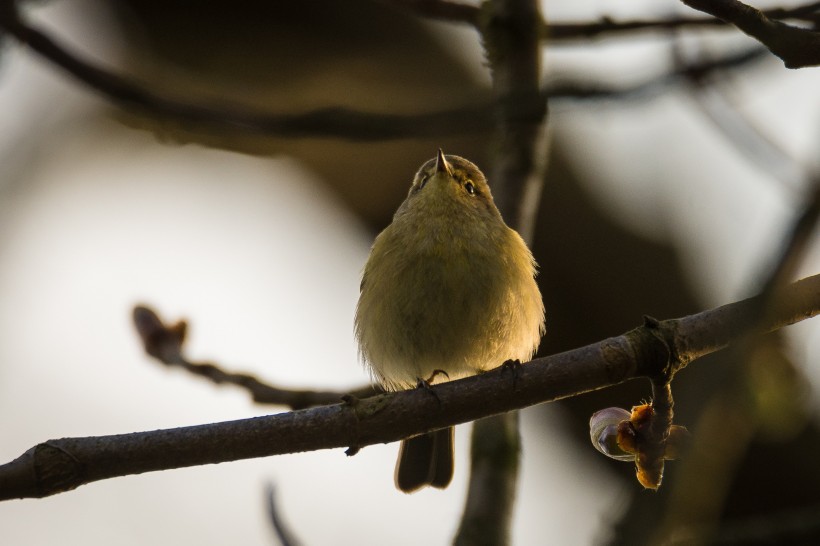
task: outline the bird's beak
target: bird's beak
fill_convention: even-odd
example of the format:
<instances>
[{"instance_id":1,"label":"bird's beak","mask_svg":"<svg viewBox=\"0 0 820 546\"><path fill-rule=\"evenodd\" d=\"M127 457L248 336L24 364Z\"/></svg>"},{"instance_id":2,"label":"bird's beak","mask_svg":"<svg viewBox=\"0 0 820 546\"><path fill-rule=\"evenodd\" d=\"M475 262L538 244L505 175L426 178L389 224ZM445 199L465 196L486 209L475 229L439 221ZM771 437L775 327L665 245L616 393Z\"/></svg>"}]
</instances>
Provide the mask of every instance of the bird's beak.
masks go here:
<instances>
[{"instance_id":1,"label":"bird's beak","mask_svg":"<svg viewBox=\"0 0 820 546\"><path fill-rule=\"evenodd\" d=\"M436 159L436 166L435 173L445 173L448 175L452 176L452 172L451 168L449 164L446 160L444 154L440 148Z\"/></svg>"}]
</instances>

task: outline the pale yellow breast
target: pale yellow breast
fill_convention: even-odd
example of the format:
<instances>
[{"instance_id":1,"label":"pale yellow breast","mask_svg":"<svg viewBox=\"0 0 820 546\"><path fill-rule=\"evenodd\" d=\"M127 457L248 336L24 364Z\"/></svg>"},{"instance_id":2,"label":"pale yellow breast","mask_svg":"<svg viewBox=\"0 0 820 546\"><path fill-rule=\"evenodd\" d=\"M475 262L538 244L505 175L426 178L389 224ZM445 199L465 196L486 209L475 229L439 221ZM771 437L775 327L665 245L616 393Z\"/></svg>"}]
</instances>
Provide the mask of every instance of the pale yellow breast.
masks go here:
<instances>
[{"instance_id":1,"label":"pale yellow breast","mask_svg":"<svg viewBox=\"0 0 820 546\"><path fill-rule=\"evenodd\" d=\"M529 360L536 349L543 333L544 308L534 277L534 262L523 240L503 223L470 225L468 220L454 223L450 218L418 224L391 224L376 240L366 267L356 318L356 333L363 359L377 380L391 389L412 387L419 378L427 379L435 370L444 370L453 379L495 367L509 359Z\"/></svg>"}]
</instances>

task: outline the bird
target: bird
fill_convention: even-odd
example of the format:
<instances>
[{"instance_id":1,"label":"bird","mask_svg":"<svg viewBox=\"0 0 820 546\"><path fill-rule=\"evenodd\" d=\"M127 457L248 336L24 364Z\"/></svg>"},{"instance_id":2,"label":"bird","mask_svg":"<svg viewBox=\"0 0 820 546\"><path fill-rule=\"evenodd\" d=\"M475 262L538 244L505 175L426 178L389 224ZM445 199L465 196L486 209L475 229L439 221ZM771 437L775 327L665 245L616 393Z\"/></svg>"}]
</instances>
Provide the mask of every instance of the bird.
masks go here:
<instances>
[{"instance_id":1,"label":"bird","mask_svg":"<svg viewBox=\"0 0 820 546\"><path fill-rule=\"evenodd\" d=\"M390 224L376 237L363 271L354 323L360 358L374 380L390 392L465 377L490 370L508 361L528 362L534 355L545 332L545 308L536 280L537 265L522 236L506 225L495 204L486 177L474 163L455 155L445 155L440 148L436 156L423 164L416 173L406 198L396 211ZM408 494L424 487L447 488L454 473L453 426L402 440L394 476L396 488Z\"/></svg>"}]
</instances>

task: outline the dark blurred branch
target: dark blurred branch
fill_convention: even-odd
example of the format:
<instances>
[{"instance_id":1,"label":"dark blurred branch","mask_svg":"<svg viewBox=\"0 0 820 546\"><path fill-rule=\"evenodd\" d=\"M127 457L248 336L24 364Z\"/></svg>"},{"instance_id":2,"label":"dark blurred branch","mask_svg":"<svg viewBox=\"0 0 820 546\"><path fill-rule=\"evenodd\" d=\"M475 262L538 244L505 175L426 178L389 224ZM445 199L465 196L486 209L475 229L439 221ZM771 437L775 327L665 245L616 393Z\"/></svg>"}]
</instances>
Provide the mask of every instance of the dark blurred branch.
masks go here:
<instances>
[{"instance_id":1,"label":"dark blurred branch","mask_svg":"<svg viewBox=\"0 0 820 546\"><path fill-rule=\"evenodd\" d=\"M552 42L571 40L585 40L605 35L632 35L639 31L668 31L702 27L726 27L734 22L712 17L680 17L652 20L639 20L617 21L605 16L601 21L572 23L551 23L541 20L542 39ZM477 6L442 0L384 0L388 3L398 6L421 16L444 21L465 23L479 28L481 21L481 9ZM817 26L820 2L813 2L792 8L776 8L763 11L763 15L770 19L783 20L787 19L806 21Z\"/></svg>"},{"instance_id":2,"label":"dark blurred branch","mask_svg":"<svg viewBox=\"0 0 820 546\"><path fill-rule=\"evenodd\" d=\"M588 39L603 35L632 35L637 31L668 31L702 27L726 27L729 22L711 17L678 17L669 19L649 20L614 21L610 18L604 18L600 21L587 23L555 23L545 24L546 39L551 41ZM763 11L765 15L772 19L791 19L811 22L817 25L820 2L814 2L793 8L779 8Z\"/></svg>"},{"instance_id":3,"label":"dark blurred branch","mask_svg":"<svg viewBox=\"0 0 820 546\"><path fill-rule=\"evenodd\" d=\"M738 341L750 333L765 333L820 314L820 274L792 283L778 291L778 305L757 325L749 325L748 316L760 304L755 297L686 317L661 322L650 332L644 327L581 348L535 360L519 368L514 379L506 368L432 387L435 397L423 388L360 399L349 398L346 403L242 420L155 431L105 436L51 440L35 446L10 463L0 466L0 499L43 497L67 491L91 482L126 475L288 453L345 447L358 447L396 441L410 436L610 386L638 377L654 377L669 363L656 358L659 332L665 337L664 345L672 348L678 362L686 363Z\"/></svg>"},{"instance_id":4,"label":"dark blurred branch","mask_svg":"<svg viewBox=\"0 0 820 546\"><path fill-rule=\"evenodd\" d=\"M782 59L787 68L800 68L820 65L820 31L791 26L771 18L762 12L737 0L682 0L689 7L707 13L735 26L764 45L774 54Z\"/></svg>"},{"instance_id":5,"label":"dark blurred branch","mask_svg":"<svg viewBox=\"0 0 820 546\"><path fill-rule=\"evenodd\" d=\"M702 78L710 74L748 66L767 57L767 49L760 47L750 49L718 58L681 63L674 69L635 84L615 87L591 82L572 81L564 82L556 80L549 84L543 94L544 100L597 100L601 101L616 100L644 99L650 96L659 94L683 80Z\"/></svg>"},{"instance_id":6,"label":"dark blurred branch","mask_svg":"<svg viewBox=\"0 0 820 546\"><path fill-rule=\"evenodd\" d=\"M183 320L170 326L164 324L153 310L144 306L136 306L133 312L133 321L143 343L146 353L169 367L178 367L218 384L230 384L245 389L256 403L287 406L295 410L316 406L338 403L346 396L368 397L383 391L377 387L365 386L349 392L284 389L267 384L249 374L228 372L211 363L197 363L189 361L183 354L183 346L188 325Z\"/></svg>"},{"instance_id":7,"label":"dark blurred branch","mask_svg":"<svg viewBox=\"0 0 820 546\"><path fill-rule=\"evenodd\" d=\"M212 129L264 134L293 138L316 137L334 137L355 140L377 140L450 133L467 133L491 129L492 121L486 105L422 114L403 115L383 114L372 114L344 108L328 107L301 114L270 114L236 106L213 107L205 104L196 104L163 96L135 81L99 67L69 51L44 32L24 22L6 5L0 13L0 26L21 43L102 95L124 107L134 108L142 113L196 125L205 125Z\"/></svg>"},{"instance_id":8,"label":"dark blurred branch","mask_svg":"<svg viewBox=\"0 0 820 546\"><path fill-rule=\"evenodd\" d=\"M273 485L269 484L266 492L268 513L270 522L276 536L281 546L299 546L300 542L294 536L279 513L278 506L276 499L276 491Z\"/></svg>"},{"instance_id":9,"label":"dark blurred branch","mask_svg":"<svg viewBox=\"0 0 820 546\"><path fill-rule=\"evenodd\" d=\"M775 256L773 268L764 276L765 280L762 284L762 300L759 320L765 320L765 313L775 313L778 302L779 290L793 277L809 248L812 241L816 241L813 236L820 218L820 172L818 172L811 181L805 200L806 206L796 218L794 224L786 235L779 255Z\"/></svg>"},{"instance_id":10,"label":"dark blurred branch","mask_svg":"<svg viewBox=\"0 0 820 546\"><path fill-rule=\"evenodd\" d=\"M494 182L495 201L505 220L531 245L544 175L544 168L548 154L546 147L547 103L540 90L542 65L539 22L541 17L539 0L492 0L482 3L480 31L491 74L496 105L494 111L496 123L493 141L493 159L490 177ZM454 542L456 546L509 544L521 449L518 412L509 412L477 421L472 429L469 485L464 510Z\"/></svg>"},{"instance_id":11,"label":"dark blurred branch","mask_svg":"<svg viewBox=\"0 0 820 546\"><path fill-rule=\"evenodd\" d=\"M492 74L493 90L496 98L494 148L491 176L496 194L495 201L507 223L519 232L528 244L532 242L547 153L545 145L545 129L547 117L547 101L539 88L542 75L538 25L533 22L541 18L537 0L499 0L485 3L485 24L482 28L483 41Z\"/></svg>"},{"instance_id":12,"label":"dark blurred branch","mask_svg":"<svg viewBox=\"0 0 820 546\"><path fill-rule=\"evenodd\" d=\"M760 169L769 173L770 177L791 193L796 194L805 182L805 168L757 124L739 106L740 102L730 95L728 87L729 80L714 73L708 74L692 73L689 81L694 103L704 115L727 141L748 160Z\"/></svg>"},{"instance_id":13,"label":"dark blurred branch","mask_svg":"<svg viewBox=\"0 0 820 546\"><path fill-rule=\"evenodd\" d=\"M477 5L466 4L444 0L382 0L386 3L392 4L421 16L444 21L470 24L476 27L479 23L481 9Z\"/></svg>"},{"instance_id":14,"label":"dark blurred branch","mask_svg":"<svg viewBox=\"0 0 820 546\"><path fill-rule=\"evenodd\" d=\"M9 14L8 4L2 4L4 11L0 10L0 26L39 55L109 100L125 108L133 108L142 114L187 124L193 129L261 134L292 138L325 137L367 141L488 132L496 128L495 108L503 108L522 121L539 118L547 99L612 100L657 92L684 76L743 66L762 56L764 50L733 54L721 59L691 64L631 86L615 87L586 82L563 82L550 85L541 90L540 104L533 97L522 103L515 97L499 96L494 102L434 112L405 115L369 113L350 109L329 107L298 114L271 114L224 103L217 107L165 97L132 80L97 66L68 51L45 33L19 20L13 11Z\"/></svg>"}]
</instances>

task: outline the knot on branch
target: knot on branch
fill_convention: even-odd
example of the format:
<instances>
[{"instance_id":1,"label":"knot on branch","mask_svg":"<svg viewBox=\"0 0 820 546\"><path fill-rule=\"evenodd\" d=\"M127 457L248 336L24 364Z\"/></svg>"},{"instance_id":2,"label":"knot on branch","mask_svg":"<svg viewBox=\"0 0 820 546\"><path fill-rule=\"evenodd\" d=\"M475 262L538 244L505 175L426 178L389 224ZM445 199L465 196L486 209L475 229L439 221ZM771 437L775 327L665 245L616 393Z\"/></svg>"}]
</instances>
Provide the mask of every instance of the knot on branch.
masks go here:
<instances>
[{"instance_id":1,"label":"knot on branch","mask_svg":"<svg viewBox=\"0 0 820 546\"><path fill-rule=\"evenodd\" d=\"M38 489L42 492L42 496L50 495L56 492L62 492L72 490L84 483L83 477L84 471L82 463L69 452L49 442L44 442L29 450L24 457L28 456L35 476Z\"/></svg>"},{"instance_id":2,"label":"knot on branch","mask_svg":"<svg viewBox=\"0 0 820 546\"><path fill-rule=\"evenodd\" d=\"M644 324L626 334L631 343L637 357L637 374L650 378L654 384L668 384L679 370L685 367L686 363L678 354L675 344L675 327L672 321L661 321L649 316L644 316Z\"/></svg>"}]
</instances>

